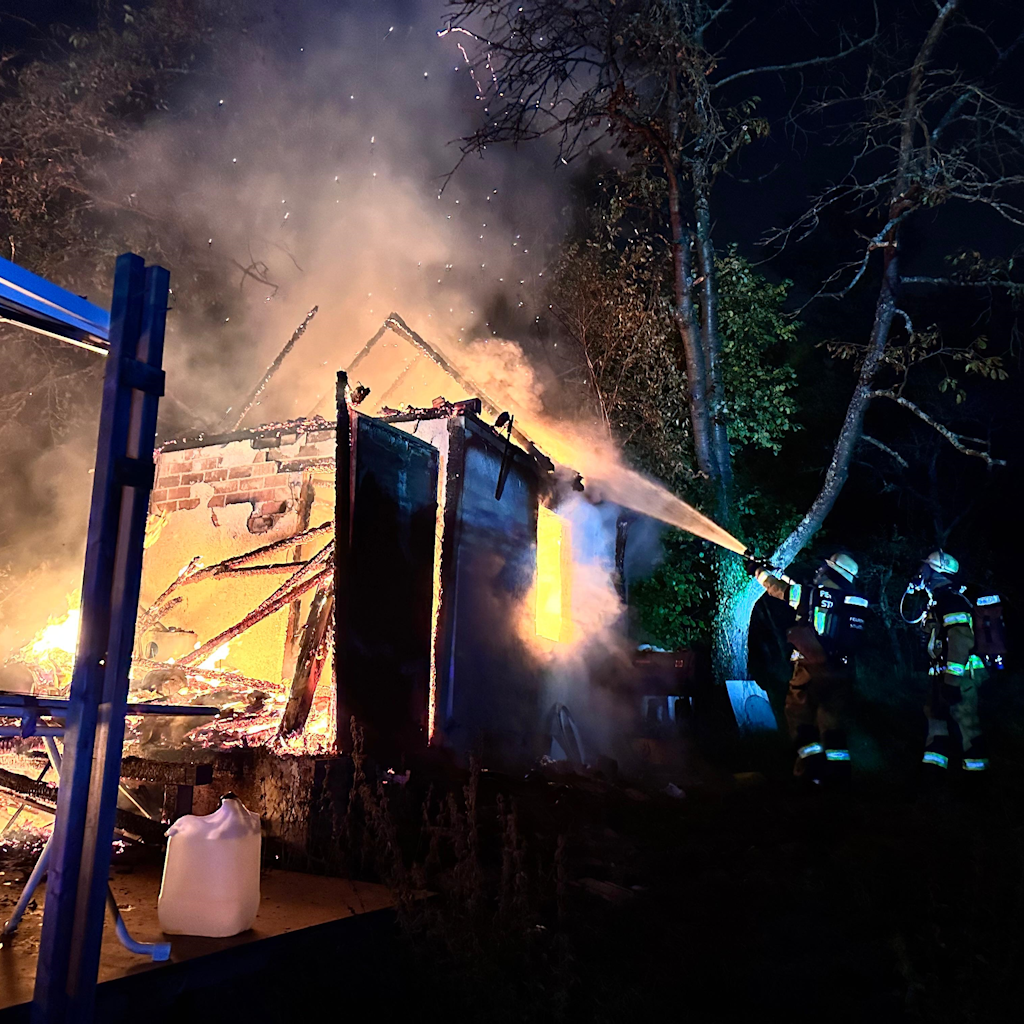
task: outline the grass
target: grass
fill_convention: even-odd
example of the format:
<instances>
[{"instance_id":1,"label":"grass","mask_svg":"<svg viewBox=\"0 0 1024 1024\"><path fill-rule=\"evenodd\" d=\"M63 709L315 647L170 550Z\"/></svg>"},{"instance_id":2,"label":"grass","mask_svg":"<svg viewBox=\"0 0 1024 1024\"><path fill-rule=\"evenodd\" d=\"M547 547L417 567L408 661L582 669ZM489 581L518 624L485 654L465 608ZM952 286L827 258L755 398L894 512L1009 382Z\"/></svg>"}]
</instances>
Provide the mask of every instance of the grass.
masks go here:
<instances>
[{"instance_id":1,"label":"grass","mask_svg":"<svg viewBox=\"0 0 1024 1024\"><path fill-rule=\"evenodd\" d=\"M401 897L399 916L412 991L431 993L415 1014L429 1020L601 1022L687 1018L702 1022L819 1017L842 1021L993 1022L1018 1018L1024 986L1018 967L1024 935L1024 771L1017 692L1007 684L993 701L998 719L1014 727L994 729L995 769L986 780L951 772L946 786L932 792L919 785L914 694L859 705L854 749L874 750L874 770L861 771L848 799L792 791L779 744L767 744L732 767L764 771L765 783L728 794L692 792L684 802L592 777L502 777L478 768L422 786L370 783L359 745L345 837L353 870L392 884ZM428 901L413 898L423 888L437 895Z\"/></svg>"}]
</instances>

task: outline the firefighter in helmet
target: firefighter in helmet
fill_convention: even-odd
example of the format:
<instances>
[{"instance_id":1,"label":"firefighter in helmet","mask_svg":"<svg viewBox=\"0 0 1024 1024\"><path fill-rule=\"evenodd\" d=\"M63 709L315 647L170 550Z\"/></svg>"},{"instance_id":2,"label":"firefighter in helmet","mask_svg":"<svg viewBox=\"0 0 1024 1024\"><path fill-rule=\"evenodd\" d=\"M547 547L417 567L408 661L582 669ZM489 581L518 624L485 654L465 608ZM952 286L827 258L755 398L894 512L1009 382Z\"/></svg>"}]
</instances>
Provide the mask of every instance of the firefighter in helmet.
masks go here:
<instances>
[{"instance_id":1,"label":"firefighter in helmet","mask_svg":"<svg viewBox=\"0 0 1024 1024\"><path fill-rule=\"evenodd\" d=\"M850 555L838 552L823 561L810 584L801 584L755 560L747 561L748 570L772 597L787 603L795 611L796 621L787 631L787 639L792 646L792 674L785 703L787 725L796 747L795 775L805 781L835 785L849 782L851 767L844 717L854 681L854 653L863 632L868 600L857 592L855 581L860 567Z\"/></svg>"},{"instance_id":2,"label":"firefighter in helmet","mask_svg":"<svg viewBox=\"0 0 1024 1024\"><path fill-rule=\"evenodd\" d=\"M962 746L962 767L968 772L984 772L988 767L988 757L978 712L979 687L987 676L984 661L976 654L972 603L957 581L960 567L956 557L940 550L930 554L922 566L920 575L908 585L906 596L919 592L927 594L927 604L918 621L925 633L930 664L930 693L924 710L927 722L927 736L922 764L929 773L944 773L949 764L950 750L949 724L951 719L959 729Z\"/></svg>"}]
</instances>

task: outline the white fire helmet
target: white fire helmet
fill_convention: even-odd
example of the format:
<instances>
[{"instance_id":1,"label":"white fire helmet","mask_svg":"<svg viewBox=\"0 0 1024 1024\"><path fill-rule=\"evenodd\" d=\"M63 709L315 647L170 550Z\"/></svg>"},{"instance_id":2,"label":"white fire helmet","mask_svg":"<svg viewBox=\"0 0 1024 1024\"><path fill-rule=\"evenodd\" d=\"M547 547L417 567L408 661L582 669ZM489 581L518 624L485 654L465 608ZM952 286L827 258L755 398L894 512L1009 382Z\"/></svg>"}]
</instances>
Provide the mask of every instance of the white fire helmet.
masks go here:
<instances>
[{"instance_id":1,"label":"white fire helmet","mask_svg":"<svg viewBox=\"0 0 1024 1024\"><path fill-rule=\"evenodd\" d=\"M852 583L859 571L859 565L852 557L844 553L837 552L825 560L827 565L841 576L845 580Z\"/></svg>"},{"instance_id":2,"label":"white fire helmet","mask_svg":"<svg viewBox=\"0 0 1024 1024\"><path fill-rule=\"evenodd\" d=\"M943 575L950 576L957 574L960 568L958 560L951 555L941 550L938 550L931 553L925 560L925 564L931 567L934 571Z\"/></svg>"}]
</instances>

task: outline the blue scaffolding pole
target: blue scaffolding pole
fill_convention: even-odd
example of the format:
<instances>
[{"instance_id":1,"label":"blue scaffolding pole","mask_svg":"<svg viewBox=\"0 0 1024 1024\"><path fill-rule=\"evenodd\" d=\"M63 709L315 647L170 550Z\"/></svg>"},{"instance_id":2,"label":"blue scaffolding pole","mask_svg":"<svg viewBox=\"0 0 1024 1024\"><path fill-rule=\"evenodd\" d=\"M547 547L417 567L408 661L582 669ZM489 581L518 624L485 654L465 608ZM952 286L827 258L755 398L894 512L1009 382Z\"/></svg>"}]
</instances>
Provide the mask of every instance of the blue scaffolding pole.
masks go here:
<instances>
[{"instance_id":1,"label":"blue scaffolding pole","mask_svg":"<svg viewBox=\"0 0 1024 1024\"><path fill-rule=\"evenodd\" d=\"M92 1017L99 962L117 797L148 503L154 472L153 452L159 399L165 386L162 365L169 273L129 253L117 258L111 314L7 262L0 259L0 318L107 354L82 591L80 638L66 715L62 771L55 819L33 1005L33 1024L86 1024Z\"/></svg>"}]
</instances>

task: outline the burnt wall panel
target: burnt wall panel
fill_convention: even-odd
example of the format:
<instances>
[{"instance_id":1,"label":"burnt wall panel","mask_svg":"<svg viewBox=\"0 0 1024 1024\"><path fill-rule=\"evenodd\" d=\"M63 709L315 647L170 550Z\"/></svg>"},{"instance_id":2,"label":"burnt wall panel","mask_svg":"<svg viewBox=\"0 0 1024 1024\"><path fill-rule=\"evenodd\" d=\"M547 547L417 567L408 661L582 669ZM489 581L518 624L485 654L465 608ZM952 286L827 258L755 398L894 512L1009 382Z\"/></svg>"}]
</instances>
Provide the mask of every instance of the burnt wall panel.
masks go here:
<instances>
[{"instance_id":1,"label":"burnt wall panel","mask_svg":"<svg viewBox=\"0 0 1024 1024\"><path fill-rule=\"evenodd\" d=\"M151 498L140 594L140 606L146 610L196 556L208 566L298 533L307 525L318 526L334 517L334 428L321 420L293 425L287 433L279 429L246 432L243 436L214 437L191 447L172 442L156 456L156 479ZM286 577L271 575L207 579L181 588L153 631L139 630L137 653L160 661L182 658L198 642L203 642L234 625L272 593ZM270 684L275 692L291 675L284 667L289 612L282 611L253 625L230 642L228 654L214 665ZM301 550L307 558L331 539L327 536ZM279 561L292 559L293 550L284 550ZM146 672L140 668L136 674L140 684Z\"/></svg>"},{"instance_id":2,"label":"burnt wall panel","mask_svg":"<svg viewBox=\"0 0 1024 1024\"><path fill-rule=\"evenodd\" d=\"M354 715L366 730L369 750L378 758L397 758L425 747L429 692L431 619L438 463L438 450L415 437L368 417L355 417L355 473L352 485L352 539L350 552L347 627L339 626L339 640L346 654L339 661L339 701L343 715L342 728L347 731L347 716Z\"/></svg>"},{"instance_id":3,"label":"burnt wall panel","mask_svg":"<svg viewBox=\"0 0 1024 1024\"><path fill-rule=\"evenodd\" d=\"M500 502L494 495L501 462L502 447L471 431L467 433L458 526L458 547L455 571L456 590L448 662L440 683L445 742L461 754L480 753L488 764L512 766L530 762L536 755L540 692L538 674L522 638L529 624L522 622L535 571L536 511L536 478L532 466L520 459L513 463Z\"/></svg>"}]
</instances>

